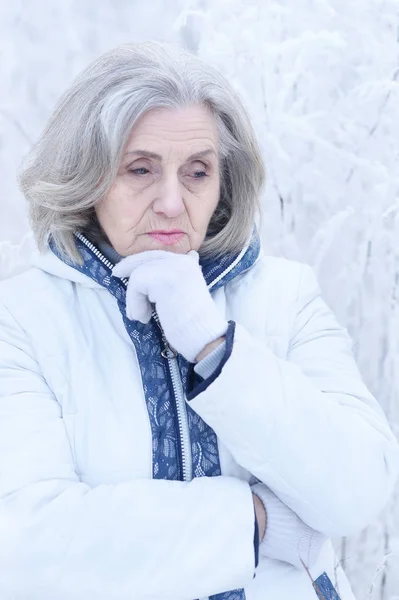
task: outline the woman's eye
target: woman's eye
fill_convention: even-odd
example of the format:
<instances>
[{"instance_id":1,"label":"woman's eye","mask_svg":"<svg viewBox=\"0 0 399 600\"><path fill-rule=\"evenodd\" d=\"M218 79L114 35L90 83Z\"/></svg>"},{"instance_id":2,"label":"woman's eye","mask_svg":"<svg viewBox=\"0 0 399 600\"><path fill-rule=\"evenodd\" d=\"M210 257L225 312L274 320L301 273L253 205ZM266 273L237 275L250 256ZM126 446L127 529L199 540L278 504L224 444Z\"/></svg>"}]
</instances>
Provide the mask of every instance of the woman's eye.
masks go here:
<instances>
[{"instance_id":1,"label":"woman's eye","mask_svg":"<svg viewBox=\"0 0 399 600\"><path fill-rule=\"evenodd\" d=\"M149 173L148 169L147 169L143 167L139 167L141 168L131 169L130 168L130 172L136 175L144 175L148 173Z\"/></svg>"},{"instance_id":2,"label":"woman's eye","mask_svg":"<svg viewBox=\"0 0 399 600\"><path fill-rule=\"evenodd\" d=\"M205 166L200 163L199 164L197 163L196 165L192 165L191 169L188 172L188 174L191 178L196 179L202 179L208 176L207 169Z\"/></svg>"}]
</instances>

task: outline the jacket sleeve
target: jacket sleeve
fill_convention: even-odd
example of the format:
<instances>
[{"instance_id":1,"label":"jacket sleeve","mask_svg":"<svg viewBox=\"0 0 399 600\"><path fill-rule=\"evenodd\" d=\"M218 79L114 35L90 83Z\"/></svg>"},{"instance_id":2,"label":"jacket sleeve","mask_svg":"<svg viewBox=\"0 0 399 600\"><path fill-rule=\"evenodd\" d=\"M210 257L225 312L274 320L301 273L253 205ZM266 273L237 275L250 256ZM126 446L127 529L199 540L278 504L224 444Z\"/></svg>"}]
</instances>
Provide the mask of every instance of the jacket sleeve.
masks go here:
<instances>
[{"instance_id":1,"label":"jacket sleeve","mask_svg":"<svg viewBox=\"0 0 399 600\"><path fill-rule=\"evenodd\" d=\"M345 536L360 531L384 508L396 481L399 468L398 444L379 405L363 383L352 354L352 343L346 330L338 324L334 316L321 297L319 287L312 269L303 265L294 311L291 337L286 359L278 358L266 344L256 339L240 324L231 322L226 337L226 354L213 376L195 386L187 396L191 407L212 427L239 464L248 470L267 486L310 527L329 536Z\"/></svg>"},{"instance_id":2,"label":"jacket sleeve","mask_svg":"<svg viewBox=\"0 0 399 600\"><path fill-rule=\"evenodd\" d=\"M324 542L327 538L322 534L314 530L307 525L290 509L265 485L261 483L251 485L252 491L262 500L267 517L266 531L260 546L257 540L259 534L255 526L254 543L257 567L258 554L271 558L287 562L298 568L303 569L302 561L309 569L314 565ZM204 380L212 376L221 364L226 354L226 341L224 341L194 366L194 371Z\"/></svg>"},{"instance_id":3,"label":"jacket sleeve","mask_svg":"<svg viewBox=\"0 0 399 600\"><path fill-rule=\"evenodd\" d=\"M249 483L228 477L199 478L189 482L158 480L135 480L115 485L90 486L80 481L77 476L60 406L44 379L27 337L4 308L0 307L0 598L54 598L80 600L91 598L159 598L182 599L202 597L231 589L244 587L252 581L254 574L254 507Z\"/></svg>"}]
</instances>

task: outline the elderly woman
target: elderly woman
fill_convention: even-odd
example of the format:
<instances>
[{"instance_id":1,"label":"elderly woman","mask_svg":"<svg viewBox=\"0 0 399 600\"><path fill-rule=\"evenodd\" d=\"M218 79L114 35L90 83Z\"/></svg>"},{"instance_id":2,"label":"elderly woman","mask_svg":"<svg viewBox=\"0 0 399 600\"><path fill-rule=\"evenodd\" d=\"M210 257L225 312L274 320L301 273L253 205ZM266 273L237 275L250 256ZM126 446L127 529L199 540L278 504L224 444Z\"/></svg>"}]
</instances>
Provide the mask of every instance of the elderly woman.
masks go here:
<instances>
[{"instance_id":1,"label":"elderly woman","mask_svg":"<svg viewBox=\"0 0 399 600\"><path fill-rule=\"evenodd\" d=\"M350 535L364 528L385 506L398 474L398 446L380 407L363 383L351 354L351 341L322 299L310 267L263 254L258 235L258 199L264 177L262 159L246 111L227 81L216 71L189 54L158 43L118 47L97 60L82 73L63 96L21 174L21 186L30 204L31 221L39 249L32 268L0 285L0 499L0 595L3 600L108 600L131 599L305 600L353 598L345 575L337 563L329 537Z\"/></svg>"}]
</instances>

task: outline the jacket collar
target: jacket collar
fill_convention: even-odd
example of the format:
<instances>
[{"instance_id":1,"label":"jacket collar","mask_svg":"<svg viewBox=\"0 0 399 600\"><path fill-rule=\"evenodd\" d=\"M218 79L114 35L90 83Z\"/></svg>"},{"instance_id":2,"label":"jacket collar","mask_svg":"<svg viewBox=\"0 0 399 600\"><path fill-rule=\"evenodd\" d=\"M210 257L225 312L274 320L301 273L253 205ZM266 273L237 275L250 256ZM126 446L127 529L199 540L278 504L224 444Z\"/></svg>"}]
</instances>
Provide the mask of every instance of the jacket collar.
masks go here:
<instances>
[{"instance_id":1,"label":"jacket collar","mask_svg":"<svg viewBox=\"0 0 399 600\"><path fill-rule=\"evenodd\" d=\"M116 261L110 261L99 248L81 234L75 234L77 247L83 259L83 264L81 265L60 254L52 240L49 241L49 250L42 254L36 255L32 261L33 265L53 275L79 283L89 287L96 287L109 288L111 281L114 285L121 280L113 277L111 271ZM214 291L249 269L259 260L261 252L261 246L258 232L255 227L251 236L244 248L239 252L226 254L216 258L200 258L200 263L205 280L210 290Z\"/></svg>"},{"instance_id":2,"label":"jacket collar","mask_svg":"<svg viewBox=\"0 0 399 600\"><path fill-rule=\"evenodd\" d=\"M200 262L204 277L209 289L213 291L223 286L236 277L251 268L257 261L260 257L261 251L260 239L256 229L254 228L251 237L245 247L239 252L226 254L217 259L201 259Z\"/></svg>"},{"instance_id":3,"label":"jacket collar","mask_svg":"<svg viewBox=\"0 0 399 600\"><path fill-rule=\"evenodd\" d=\"M259 238L254 228L254 230L250 239L241 252L234 254L226 254L218 259L212 258L205 259L200 257L200 263L207 285L213 290L222 286L238 274L251 267L257 259L260 253L260 247ZM97 245L98 250L114 265L125 257L118 254L111 245L105 242L102 242Z\"/></svg>"}]
</instances>

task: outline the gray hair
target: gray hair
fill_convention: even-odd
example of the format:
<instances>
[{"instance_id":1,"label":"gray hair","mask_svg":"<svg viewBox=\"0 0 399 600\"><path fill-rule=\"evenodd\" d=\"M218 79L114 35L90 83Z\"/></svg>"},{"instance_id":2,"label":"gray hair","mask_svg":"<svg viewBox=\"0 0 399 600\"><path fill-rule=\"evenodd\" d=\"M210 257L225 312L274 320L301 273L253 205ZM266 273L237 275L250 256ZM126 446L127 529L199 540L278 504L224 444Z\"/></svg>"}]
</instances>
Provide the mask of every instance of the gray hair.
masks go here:
<instances>
[{"instance_id":1,"label":"gray hair","mask_svg":"<svg viewBox=\"0 0 399 600\"><path fill-rule=\"evenodd\" d=\"M265 179L265 170L259 147L248 115L238 95L223 76L215 69L188 52L170 44L155 42L146 42L137 44L120 46L104 54L87 67L75 80L59 101L44 131L26 159L19 177L20 188L28 200L30 221L39 249L44 251L51 236L60 253L77 262L83 263L75 242L75 232L86 233L88 237L105 236L97 221L94 208L107 194L116 176L125 147L133 126L144 113L155 108L176 108L201 103L210 108L218 124L220 147L220 199L208 227L207 234L200 250L202 256L217 255L241 250L250 236L257 218L260 218L259 195Z\"/></svg>"}]
</instances>

